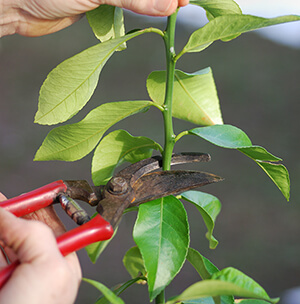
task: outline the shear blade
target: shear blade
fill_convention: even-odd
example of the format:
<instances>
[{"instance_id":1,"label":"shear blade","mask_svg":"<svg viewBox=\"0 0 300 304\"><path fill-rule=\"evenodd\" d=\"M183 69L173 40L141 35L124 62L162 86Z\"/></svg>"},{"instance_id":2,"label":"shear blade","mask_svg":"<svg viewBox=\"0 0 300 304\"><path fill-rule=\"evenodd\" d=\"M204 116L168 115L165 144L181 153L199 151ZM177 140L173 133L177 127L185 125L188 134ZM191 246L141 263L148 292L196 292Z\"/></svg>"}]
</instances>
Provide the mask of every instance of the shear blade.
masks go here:
<instances>
[{"instance_id":1,"label":"shear blade","mask_svg":"<svg viewBox=\"0 0 300 304\"><path fill-rule=\"evenodd\" d=\"M90 204L92 203L94 199L95 199L97 203L98 201L96 197L94 197L94 191L93 189L86 180L69 180L65 181L65 183L68 187L67 192L68 196L69 196L74 199L78 199L86 202Z\"/></svg>"},{"instance_id":2,"label":"shear blade","mask_svg":"<svg viewBox=\"0 0 300 304\"><path fill-rule=\"evenodd\" d=\"M162 156L154 156L150 158L145 159L133 164L119 172L116 176L120 176L129 181L132 187L136 182L139 179L143 176L151 172L162 168ZM205 153L195 153L190 152L186 153L173 154L171 161L171 166L176 165L189 163L200 162L207 162L211 159L209 154Z\"/></svg>"},{"instance_id":3,"label":"shear blade","mask_svg":"<svg viewBox=\"0 0 300 304\"><path fill-rule=\"evenodd\" d=\"M176 195L186 191L200 187L209 184L218 182L224 179L214 174L204 172L194 171L181 171L177 170L175 171L171 171L153 172L143 176L139 179L138 179L133 188L135 194L135 198L132 205L138 205L145 202L170 195Z\"/></svg>"}]
</instances>

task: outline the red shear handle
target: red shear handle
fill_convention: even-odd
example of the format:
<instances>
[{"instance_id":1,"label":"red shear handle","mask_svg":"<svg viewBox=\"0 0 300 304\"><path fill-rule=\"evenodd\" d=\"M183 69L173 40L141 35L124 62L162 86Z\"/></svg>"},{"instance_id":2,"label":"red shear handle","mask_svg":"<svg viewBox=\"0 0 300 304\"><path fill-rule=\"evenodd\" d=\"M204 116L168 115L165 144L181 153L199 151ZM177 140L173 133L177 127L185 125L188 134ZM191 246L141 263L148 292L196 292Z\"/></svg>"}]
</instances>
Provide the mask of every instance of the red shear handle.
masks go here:
<instances>
[{"instance_id":1,"label":"red shear handle","mask_svg":"<svg viewBox=\"0 0 300 304\"><path fill-rule=\"evenodd\" d=\"M72 252L76 251L83 248L92 243L107 240L112 237L114 232L113 228L109 222L104 219L98 214L96 216L86 223L72 230L68 231L62 235L57 238L58 247L62 254L65 256Z\"/></svg>"},{"instance_id":2,"label":"red shear handle","mask_svg":"<svg viewBox=\"0 0 300 304\"><path fill-rule=\"evenodd\" d=\"M57 238L58 247L62 254L65 256L72 252L76 251L90 244L95 242L107 240L111 238L113 234L113 228L110 223L105 220L98 214L92 219L88 222L74 229L69 231L62 235ZM0 271L0 289L5 284L12 274L15 269L19 264L19 261L16 261Z\"/></svg>"},{"instance_id":3,"label":"red shear handle","mask_svg":"<svg viewBox=\"0 0 300 304\"><path fill-rule=\"evenodd\" d=\"M12 213L18 217L25 215L40 209L48 206L52 204L56 198L58 194L62 192L65 193L67 189L67 187L63 181L59 180L49 184L27 193L21 195L11 199L9 199L0 203L0 207L1 207Z\"/></svg>"}]
</instances>

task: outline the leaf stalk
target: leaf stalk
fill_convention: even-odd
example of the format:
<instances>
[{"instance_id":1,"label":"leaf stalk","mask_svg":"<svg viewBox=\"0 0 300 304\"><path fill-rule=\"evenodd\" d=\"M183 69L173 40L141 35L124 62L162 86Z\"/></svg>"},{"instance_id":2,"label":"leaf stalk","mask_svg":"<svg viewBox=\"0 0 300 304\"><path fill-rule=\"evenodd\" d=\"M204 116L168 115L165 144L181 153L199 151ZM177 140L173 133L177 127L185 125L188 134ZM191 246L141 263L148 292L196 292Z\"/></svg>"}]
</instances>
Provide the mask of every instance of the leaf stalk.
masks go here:
<instances>
[{"instance_id":1,"label":"leaf stalk","mask_svg":"<svg viewBox=\"0 0 300 304\"><path fill-rule=\"evenodd\" d=\"M165 291L163 290L155 299L155 304L165 304Z\"/></svg>"},{"instance_id":2,"label":"leaf stalk","mask_svg":"<svg viewBox=\"0 0 300 304\"><path fill-rule=\"evenodd\" d=\"M179 140L184 136L189 134L189 131L184 131L180 133L175 137L175 143Z\"/></svg>"}]
</instances>

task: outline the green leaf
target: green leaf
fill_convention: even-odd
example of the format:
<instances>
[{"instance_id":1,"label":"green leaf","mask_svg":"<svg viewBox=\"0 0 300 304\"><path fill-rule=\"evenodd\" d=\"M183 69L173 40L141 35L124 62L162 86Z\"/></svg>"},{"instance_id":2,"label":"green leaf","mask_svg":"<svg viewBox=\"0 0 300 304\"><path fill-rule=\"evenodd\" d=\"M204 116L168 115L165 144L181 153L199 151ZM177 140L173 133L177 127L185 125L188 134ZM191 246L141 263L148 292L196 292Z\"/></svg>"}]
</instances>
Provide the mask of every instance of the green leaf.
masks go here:
<instances>
[{"instance_id":1,"label":"green leaf","mask_svg":"<svg viewBox=\"0 0 300 304\"><path fill-rule=\"evenodd\" d=\"M282 159L269 153L265 148L258 146L252 145L251 147L239 148L237 149L246 155L254 160L264 161L268 161L275 162L282 161Z\"/></svg>"},{"instance_id":2,"label":"green leaf","mask_svg":"<svg viewBox=\"0 0 300 304\"><path fill-rule=\"evenodd\" d=\"M288 170L282 164L274 163L283 160L273 155L267 151L263 147L255 146L250 147L241 148L237 149L255 161L263 170L280 190L288 202L290 197L290 182Z\"/></svg>"},{"instance_id":3,"label":"green leaf","mask_svg":"<svg viewBox=\"0 0 300 304\"><path fill-rule=\"evenodd\" d=\"M211 279L211 276L215 273L219 271L219 269L212 263L206 258L203 256L197 251L195 249L189 248L187 259L193 266L203 280ZM221 296L221 304L232 304L234 303L234 299L233 297L228 295L229 296ZM208 302L209 301L214 302L213 298L206 298ZM183 303L189 303L189 301L185 302Z\"/></svg>"},{"instance_id":4,"label":"green leaf","mask_svg":"<svg viewBox=\"0 0 300 304\"><path fill-rule=\"evenodd\" d=\"M188 191L181 194L181 197L185 200L189 201L195 205L202 216L208 231L206 234L206 236L209 241L210 248L213 249L218 245L218 241L214 238L213 233L216 218L219 213L221 209L221 204L219 200L215 196L205 193L197 191Z\"/></svg>"},{"instance_id":5,"label":"green leaf","mask_svg":"<svg viewBox=\"0 0 300 304\"><path fill-rule=\"evenodd\" d=\"M278 299L271 300L265 290L256 282L251 278L240 271L234 268L230 267L226 268L221 270L222 271L217 272L212 275L211 280L219 280L224 282L228 282L232 283L242 289L246 291L244 297L250 297L257 298L269 301L274 303L278 302ZM249 295L245 295L248 293L249 291ZM251 297L251 293L253 294ZM244 295L240 295L238 296L242 296Z\"/></svg>"},{"instance_id":6,"label":"green leaf","mask_svg":"<svg viewBox=\"0 0 300 304\"><path fill-rule=\"evenodd\" d=\"M243 131L236 127L229 125L215 125L213 126L197 128L190 130L189 133L200 137L216 145L224 148L228 148L235 149L250 146L252 145L251 141L247 135Z\"/></svg>"},{"instance_id":7,"label":"green leaf","mask_svg":"<svg viewBox=\"0 0 300 304\"><path fill-rule=\"evenodd\" d=\"M242 12L239 6L235 1L231 0L221 0L223 1L215 0L191 0L190 3L196 5L200 6L206 10L206 13L208 20L212 20L217 17L225 15L236 14L242 14ZM236 38L241 34L237 34L232 36L221 39L223 41L228 41ZM212 42L208 44L205 45L209 46ZM198 49L199 52L202 49Z\"/></svg>"},{"instance_id":8,"label":"green leaf","mask_svg":"<svg viewBox=\"0 0 300 304\"><path fill-rule=\"evenodd\" d=\"M40 91L38 110L35 117L35 122L41 124L55 124L63 122L74 116L77 112L81 110L91 97L97 85L100 73L103 67L107 61L120 46L125 42L146 32L146 30L142 30L122 37L97 44L66 60L60 64L50 72L43 84Z\"/></svg>"},{"instance_id":9,"label":"green leaf","mask_svg":"<svg viewBox=\"0 0 300 304\"><path fill-rule=\"evenodd\" d=\"M158 199L148 203L140 205L138 216L134 229L133 234L134 239L141 252L144 261L148 279L149 296L151 301L168 285L180 270L185 260L187 254L189 242L189 229L185 210L181 202L173 196L169 196L164 198Z\"/></svg>"},{"instance_id":10,"label":"green leaf","mask_svg":"<svg viewBox=\"0 0 300 304\"><path fill-rule=\"evenodd\" d=\"M178 296L167 302L167 304L172 304L181 301L196 299L203 297L207 297L211 296L213 297L225 295L232 295L240 297L246 297L264 300L271 303L277 303L279 299L271 299L263 288L257 283L252 279L241 272L235 269L231 268L226 268L213 274L211 280L204 280L196 283L187 288L182 294Z\"/></svg>"},{"instance_id":11,"label":"green leaf","mask_svg":"<svg viewBox=\"0 0 300 304\"><path fill-rule=\"evenodd\" d=\"M232 149L236 149L255 161L265 172L271 179L279 189L287 200L289 200L290 192L290 181L287 169L282 164L273 163L281 160L281 159L271 154L263 147L252 145L251 141L247 135L242 130L230 125L216 125L207 127L196 128L189 131L189 133L200 137L220 147Z\"/></svg>"},{"instance_id":12,"label":"green leaf","mask_svg":"<svg viewBox=\"0 0 300 304\"><path fill-rule=\"evenodd\" d=\"M136 113L146 111L153 102L147 101L125 101L123 102L115 102L104 104L94 109L81 121L77 123L56 128L50 131L36 154L35 159L40 161L51 160L55 160L74 161L80 159L93 150L105 132L112 126L121 120Z\"/></svg>"},{"instance_id":13,"label":"green leaf","mask_svg":"<svg viewBox=\"0 0 300 304\"><path fill-rule=\"evenodd\" d=\"M99 242L93 243L85 247L85 249L92 263L96 263L96 262L101 254L112 240L116 234L118 229L118 227L117 226L114 230L113 236L109 239L105 241L101 241ZM99 213L97 213L93 215L93 217L98 214Z\"/></svg>"},{"instance_id":14,"label":"green leaf","mask_svg":"<svg viewBox=\"0 0 300 304\"><path fill-rule=\"evenodd\" d=\"M147 273L145 269L144 262L140 252L139 248L135 246L128 250L125 255L123 259L123 263L125 267L131 276L133 278L134 278L147 275Z\"/></svg>"},{"instance_id":15,"label":"green leaf","mask_svg":"<svg viewBox=\"0 0 300 304\"><path fill-rule=\"evenodd\" d=\"M240 34L261 28L282 23L300 20L300 16L288 15L290 16L283 16L275 18L265 18L248 15L232 14L220 16L215 18L209 22L204 26L193 33L191 35L188 42L180 53L179 56L185 53L190 52L197 52L202 49L204 45L210 44L215 41L220 39L224 40L229 39Z\"/></svg>"},{"instance_id":16,"label":"green leaf","mask_svg":"<svg viewBox=\"0 0 300 304\"><path fill-rule=\"evenodd\" d=\"M206 13L208 20L212 20L217 17L225 15L234 14L242 14L242 12L240 8L237 3L232 0L221 0L223 1L215 0L190 0L189 4L197 5L203 8L206 12ZM210 42L202 45L194 49L193 52L199 52L205 49L213 43L213 41ZM223 41L228 41L233 39L239 36L241 34L237 34L226 38L220 39Z\"/></svg>"},{"instance_id":17,"label":"green leaf","mask_svg":"<svg viewBox=\"0 0 300 304\"><path fill-rule=\"evenodd\" d=\"M215 85L211 69L207 68L191 74L186 73L179 70L175 70L175 77L173 99L172 115L177 118L189 121L196 124L207 125L222 124L223 122L219 102ZM166 71L155 71L150 74L147 80L147 87L149 95L153 101L161 105L164 103Z\"/></svg>"},{"instance_id":18,"label":"green leaf","mask_svg":"<svg viewBox=\"0 0 300 304\"><path fill-rule=\"evenodd\" d=\"M202 298L190 300L187 300L183 302L180 303L184 304L215 304L219 303L224 304L234 304L234 300L233 297L227 296L222 296L221 298L221 302L215 302L213 297ZM226 300L230 298L232 300L229 302Z\"/></svg>"},{"instance_id":19,"label":"green leaf","mask_svg":"<svg viewBox=\"0 0 300 304\"><path fill-rule=\"evenodd\" d=\"M181 302L179 303L186 304L215 304L215 303L212 297L206 297L208 298L204 298L189 300L187 300L183 302Z\"/></svg>"},{"instance_id":20,"label":"green leaf","mask_svg":"<svg viewBox=\"0 0 300 304\"><path fill-rule=\"evenodd\" d=\"M125 35L125 30L123 12L121 8L108 5L101 5L92 11L86 12L86 16L89 23L96 37L102 42L104 42L108 40L117 38L121 37ZM126 44L124 43L116 50L122 50L126 48Z\"/></svg>"},{"instance_id":21,"label":"green leaf","mask_svg":"<svg viewBox=\"0 0 300 304\"><path fill-rule=\"evenodd\" d=\"M117 295L118 296L129 287L135 283L136 283L141 280L145 280L145 278L141 278L143 277L139 278L132 279L122 284L121 286L119 285L116 287L112 288L113 293ZM108 304L110 303L108 299L103 296L101 296L96 302L95 304Z\"/></svg>"},{"instance_id":22,"label":"green leaf","mask_svg":"<svg viewBox=\"0 0 300 304\"><path fill-rule=\"evenodd\" d=\"M187 259L193 266L203 280L211 279L211 276L215 273L219 271L219 269L206 258L203 256L196 250L192 248L189 248L188 252Z\"/></svg>"},{"instance_id":23,"label":"green leaf","mask_svg":"<svg viewBox=\"0 0 300 304\"><path fill-rule=\"evenodd\" d=\"M125 304L123 300L117 296L117 295L104 285L102 283L89 279L83 278L83 282L84 281L90 284L99 290L109 302L109 303L116 304Z\"/></svg>"},{"instance_id":24,"label":"green leaf","mask_svg":"<svg viewBox=\"0 0 300 304\"><path fill-rule=\"evenodd\" d=\"M124 130L117 130L110 133L102 139L95 151L92 163L92 177L95 185L105 184L111 178L116 167L125 162L129 162L133 163L151 156L154 149L159 150L162 148L157 143L150 139L145 137L134 137Z\"/></svg>"},{"instance_id":25,"label":"green leaf","mask_svg":"<svg viewBox=\"0 0 300 304\"><path fill-rule=\"evenodd\" d=\"M282 193L286 199L288 201L289 201L290 195L290 180L288 171L284 165L265 162L256 161L256 162L264 171L271 179L276 185Z\"/></svg>"},{"instance_id":26,"label":"green leaf","mask_svg":"<svg viewBox=\"0 0 300 304\"><path fill-rule=\"evenodd\" d=\"M231 0L221 0L223 1L215 0L190 0L189 3L195 5L202 6L200 7L204 8L207 13L209 21L210 20L214 18L225 15L234 14L242 14L242 12L239 6L235 1Z\"/></svg>"},{"instance_id":27,"label":"green leaf","mask_svg":"<svg viewBox=\"0 0 300 304\"><path fill-rule=\"evenodd\" d=\"M266 304L267 302L263 300L251 299L241 299L243 300L239 300L238 304Z\"/></svg>"}]
</instances>

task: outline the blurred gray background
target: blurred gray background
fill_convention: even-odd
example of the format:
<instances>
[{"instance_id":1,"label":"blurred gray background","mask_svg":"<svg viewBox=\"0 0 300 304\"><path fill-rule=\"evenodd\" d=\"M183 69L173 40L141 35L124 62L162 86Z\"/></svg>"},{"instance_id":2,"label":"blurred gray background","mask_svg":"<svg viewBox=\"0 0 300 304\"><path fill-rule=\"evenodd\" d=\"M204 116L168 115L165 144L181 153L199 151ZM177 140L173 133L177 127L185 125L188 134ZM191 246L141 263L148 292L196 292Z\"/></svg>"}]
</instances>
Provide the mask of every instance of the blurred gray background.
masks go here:
<instances>
[{"instance_id":1,"label":"blurred gray background","mask_svg":"<svg viewBox=\"0 0 300 304\"><path fill-rule=\"evenodd\" d=\"M212 163L197 165L196 169L211 172L225 177L226 181L201 189L218 197L222 203L222 211L218 218L214 235L221 242L215 250L210 250L205 235L206 230L201 217L192 206L186 204L191 228L191 247L198 250L220 268L234 266L252 277L263 286L272 297L282 296L286 290L300 286L300 211L299 198L300 192L299 131L300 89L299 85L300 51L265 40L253 33L248 33L229 43L216 42L202 53L185 55L179 62L177 68L189 73L210 66L213 70L225 123L238 126L248 134L254 144L261 145L274 154L283 158L291 177L291 199L288 204L277 188L256 164L238 152L215 147L195 137L184 137L176 147L176 151L198 151L211 153ZM34 154L51 127L35 125L33 120L37 107L39 89L46 76L58 63L84 49L97 43L85 19L59 33L37 38L28 38L17 36L5 37L0 40L0 96L1 100L0 117L0 190L9 197L28 191L58 179L86 179L91 182L90 169L91 155L74 163L54 162L33 162ZM127 51L116 53L103 69L98 87L92 99L80 114L74 117L70 122L77 122L93 108L105 102L148 98L145 85L146 78L150 71L164 69L164 49L161 39L153 34L147 34L129 42ZM130 278L122 264L122 257L129 248L134 245L131 234L136 214L131 213L124 216L117 235L95 265L90 262L84 250L78 252L85 277L98 280L111 287ZM158 110L150 108L149 112L126 119L115 127L127 129L131 134L147 136L163 144L162 117ZM181 272L167 289L167 296L176 295L200 278L187 263ZM146 287L136 285L121 295L127 304L149 303ZM160 19L146 20L131 14L126 14L127 31L148 26L164 27ZM99 293L92 287L83 282L76 303L93 303ZM188 25L179 24L177 36L177 50L181 49L194 29ZM174 119L176 133L195 126L191 124ZM68 228L74 227L70 220L59 211L61 217Z\"/></svg>"}]
</instances>

